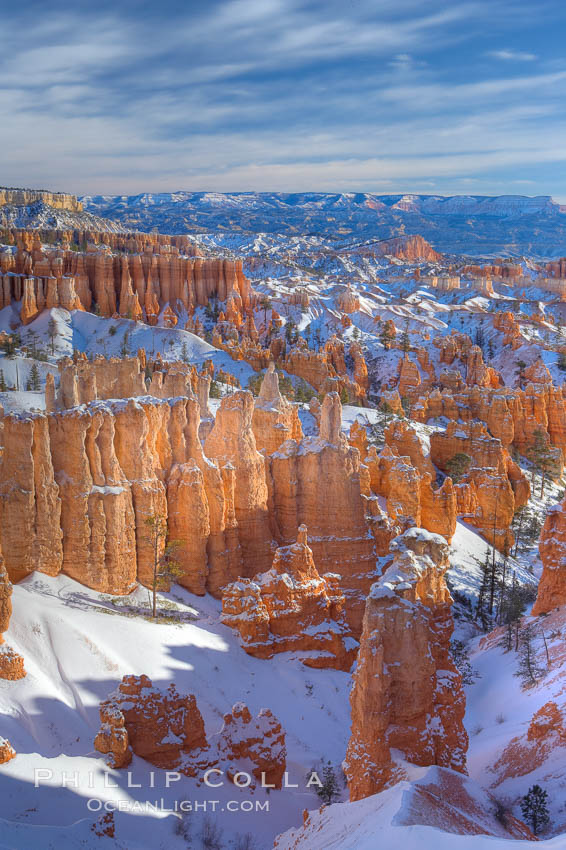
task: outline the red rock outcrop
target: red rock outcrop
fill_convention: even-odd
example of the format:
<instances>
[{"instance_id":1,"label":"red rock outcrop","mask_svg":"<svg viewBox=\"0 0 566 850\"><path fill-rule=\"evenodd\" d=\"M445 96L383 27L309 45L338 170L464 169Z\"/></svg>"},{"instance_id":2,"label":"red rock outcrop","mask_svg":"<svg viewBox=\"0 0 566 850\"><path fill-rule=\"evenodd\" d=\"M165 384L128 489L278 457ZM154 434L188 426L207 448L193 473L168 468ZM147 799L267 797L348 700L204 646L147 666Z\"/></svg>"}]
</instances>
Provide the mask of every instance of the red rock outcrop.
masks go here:
<instances>
[{"instance_id":1,"label":"red rock outcrop","mask_svg":"<svg viewBox=\"0 0 566 850\"><path fill-rule=\"evenodd\" d=\"M290 651L296 652L308 667L332 667L349 670L355 657L356 645L352 639L344 617L345 598L340 589L340 577L335 574L319 575L314 562L312 551L307 544L307 528L300 525L298 540L294 545L277 548L271 571L256 576L253 581L244 579L224 587L222 598L222 622L239 631L243 646L248 654L265 659L276 653Z\"/></svg>"},{"instance_id":2,"label":"red rock outcrop","mask_svg":"<svg viewBox=\"0 0 566 850\"><path fill-rule=\"evenodd\" d=\"M224 715L222 728L219 734L211 739L211 746L218 755L218 764L226 764L226 774L232 780L238 771L245 771L249 764L252 776L265 787L281 788L286 766L286 757L285 734L279 722L269 709L261 709L254 718L245 704L240 702L235 704L230 712Z\"/></svg>"},{"instance_id":3,"label":"red rock outcrop","mask_svg":"<svg viewBox=\"0 0 566 850\"><path fill-rule=\"evenodd\" d=\"M387 512L392 519L419 526L435 533L442 534L449 542L455 533L457 517L457 499L450 479L446 479L441 488L433 489L436 472L415 430L401 420L389 424L385 430L386 445L378 456L375 446L370 447L364 462L369 471L370 487L373 493L386 499ZM397 453L404 450L408 451L405 456Z\"/></svg>"},{"instance_id":4,"label":"red rock outcrop","mask_svg":"<svg viewBox=\"0 0 566 850\"><path fill-rule=\"evenodd\" d=\"M172 684L165 690L157 689L146 675L138 676L125 676L119 686L100 706L101 729L95 740L95 748L108 755L109 763L114 767L125 767L132 758L129 750L158 767L169 769L177 768L181 761L181 755L207 746L203 719L197 706L195 695L181 696Z\"/></svg>"},{"instance_id":5,"label":"red rock outcrop","mask_svg":"<svg viewBox=\"0 0 566 850\"><path fill-rule=\"evenodd\" d=\"M286 765L285 735L277 718L267 709L261 709L256 718L252 717L246 705L238 702L224 717L222 729L207 742L204 723L194 695L180 695L172 683L165 691L156 687L146 675L123 677L119 686L100 706L101 727L95 739L95 749L105 755L107 763L113 768L127 767L131 760L132 752L159 768L178 771L193 777L217 765L232 780L237 772L248 772L266 787L281 788Z\"/></svg>"},{"instance_id":6,"label":"red rock outcrop","mask_svg":"<svg viewBox=\"0 0 566 850\"><path fill-rule=\"evenodd\" d=\"M545 614L555 608L566 604L566 497L562 502L549 508L541 534L539 544L539 554L544 567L539 583L537 597L532 610L533 615Z\"/></svg>"},{"instance_id":7,"label":"red rock outcrop","mask_svg":"<svg viewBox=\"0 0 566 850\"><path fill-rule=\"evenodd\" d=\"M278 450L282 443L288 439L301 440L303 435L298 413L298 407L284 399L279 390L279 380L274 364L270 363L261 385L259 395L255 400L252 421L257 450L270 454Z\"/></svg>"},{"instance_id":8,"label":"red rock outcrop","mask_svg":"<svg viewBox=\"0 0 566 850\"><path fill-rule=\"evenodd\" d=\"M0 737L0 764L4 764L16 757L16 752L13 748L10 743L6 738Z\"/></svg>"},{"instance_id":9,"label":"red rock outcrop","mask_svg":"<svg viewBox=\"0 0 566 850\"><path fill-rule=\"evenodd\" d=\"M497 775L493 785L495 787L511 777L518 777L525 776L543 767L547 759L552 755L556 758L559 752L566 752L566 711L564 707L560 708L555 701L549 701L533 714L526 734L514 737L505 748L491 770Z\"/></svg>"},{"instance_id":10,"label":"red rock outcrop","mask_svg":"<svg viewBox=\"0 0 566 850\"><path fill-rule=\"evenodd\" d=\"M432 477L436 474L429 455L426 451L424 446L415 428L410 425L406 420L400 419L391 421L385 428L384 435L386 444L392 448L400 456L408 456L413 466L422 474L429 473Z\"/></svg>"},{"instance_id":11,"label":"red rock outcrop","mask_svg":"<svg viewBox=\"0 0 566 850\"><path fill-rule=\"evenodd\" d=\"M337 297L337 305L340 310L345 313L351 313L360 310L360 303L359 294L353 290L349 285L346 289L340 292Z\"/></svg>"},{"instance_id":12,"label":"red rock outcrop","mask_svg":"<svg viewBox=\"0 0 566 850\"><path fill-rule=\"evenodd\" d=\"M512 546L513 538L510 526L515 510L527 502L530 492L527 480L502 447L500 440L490 437L482 423L473 421L467 424L449 422L445 432L436 432L431 435L431 457L435 464L444 471L450 472L450 460L460 453L470 456L470 467L456 488L458 511L500 550Z\"/></svg>"},{"instance_id":13,"label":"red rock outcrop","mask_svg":"<svg viewBox=\"0 0 566 850\"><path fill-rule=\"evenodd\" d=\"M450 655L450 640L453 629L451 598L443 578L448 566L448 545L442 537L417 529L411 529L391 544L391 556L380 579L372 587L367 601L357 666L351 695L352 731L345 762L345 767L351 800L357 800L375 793L404 777L403 769L395 760L394 751L399 751L407 761L423 766L435 764L465 772L466 764L467 737L463 724L465 701L461 678Z\"/></svg>"}]
</instances>

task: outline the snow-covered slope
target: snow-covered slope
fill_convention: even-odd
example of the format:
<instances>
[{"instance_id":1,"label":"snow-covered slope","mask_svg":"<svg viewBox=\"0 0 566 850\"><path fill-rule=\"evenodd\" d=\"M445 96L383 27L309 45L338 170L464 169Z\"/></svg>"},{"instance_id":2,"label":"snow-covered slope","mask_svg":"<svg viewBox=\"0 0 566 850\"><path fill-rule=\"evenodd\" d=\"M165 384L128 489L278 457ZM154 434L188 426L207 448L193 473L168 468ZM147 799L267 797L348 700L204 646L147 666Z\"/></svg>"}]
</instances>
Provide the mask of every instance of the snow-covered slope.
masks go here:
<instances>
[{"instance_id":1,"label":"snow-covered slope","mask_svg":"<svg viewBox=\"0 0 566 850\"><path fill-rule=\"evenodd\" d=\"M166 596L168 622L150 622L147 591L141 588L129 597L116 599L93 592L67 578L34 574L13 589L14 612L6 641L24 656L28 676L19 682L0 681L1 734L9 740L19 755L0 770L0 848L48 847L49 830L41 830L41 842L35 838L37 824L60 827L87 818L88 830L96 815L87 808L88 799L139 801L163 800L163 809L173 808L176 801L218 801L215 817L223 831L226 844L238 834L253 831L262 850L271 846L275 834L300 822L302 810L317 805L314 790L305 788L305 775L323 758L339 766L349 734L348 673L313 670L286 654L265 662L248 656L241 648L236 633L219 623L220 603L208 597L197 599L179 587ZM281 722L286 733L288 784L296 786L276 791L237 789L230 783L212 790L185 776L166 789L166 773L135 757L129 771L109 771L92 744L99 726L98 705L127 673L148 674L160 688L173 682L181 693L195 693L209 735L220 730L223 715L238 701L244 701L253 713L269 707ZM174 831L179 819L161 813L116 813L116 848L183 848L187 845ZM83 829L55 832L59 848L99 846L94 837L82 846ZM61 771L80 772L80 787L61 788ZM37 791L33 784L35 770L53 770L53 777ZM194 834L198 832L207 813L202 807L194 817ZM239 811L227 811L229 800L234 800ZM112 847L108 839L101 840L100 847ZM150 787L154 770L155 788Z\"/></svg>"},{"instance_id":2,"label":"snow-covered slope","mask_svg":"<svg viewBox=\"0 0 566 850\"><path fill-rule=\"evenodd\" d=\"M433 767L413 771L414 782L403 782L381 793L354 803L336 804L309 813L308 819L302 828L290 830L277 838L276 850L407 850L515 850L529 846L524 838L513 838L496 819L494 802L473 782L444 769ZM538 846L555 850L564 850L565 838L558 837L543 842Z\"/></svg>"}]
</instances>

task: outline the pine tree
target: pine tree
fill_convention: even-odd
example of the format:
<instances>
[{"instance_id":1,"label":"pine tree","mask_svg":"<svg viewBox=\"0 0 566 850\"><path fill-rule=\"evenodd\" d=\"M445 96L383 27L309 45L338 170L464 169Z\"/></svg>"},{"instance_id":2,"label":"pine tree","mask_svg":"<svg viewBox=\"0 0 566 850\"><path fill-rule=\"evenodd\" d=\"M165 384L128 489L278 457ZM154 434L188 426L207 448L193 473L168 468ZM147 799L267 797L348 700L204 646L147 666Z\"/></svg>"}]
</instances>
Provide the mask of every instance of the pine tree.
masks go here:
<instances>
[{"instance_id":1,"label":"pine tree","mask_svg":"<svg viewBox=\"0 0 566 850\"><path fill-rule=\"evenodd\" d=\"M121 345L120 350L120 357L124 358L128 357L130 353L129 344L129 334L126 329Z\"/></svg>"},{"instance_id":2,"label":"pine tree","mask_svg":"<svg viewBox=\"0 0 566 850\"><path fill-rule=\"evenodd\" d=\"M471 457L467 454L463 452L458 452L448 460L446 464L447 473L456 485L467 472L471 464Z\"/></svg>"},{"instance_id":3,"label":"pine tree","mask_svg":"<svg viewBox=\"0 0 566 850\"><path fill-rule=\"evenodd\" d=\"M518 552L519 543L521 539L521 533L523 528L523 524L526 516L526 506L521 506L514 514L512 526L515 533L515 540L514 557L516 557Z\"/></svg>"},{"instance_id":4,"label":"pine tree","mask_svg":"<svg viewBox=\"0 0 566 850\"><path fill-rule=\"evenodd\" d=\"M7 388L4 376L3 370L0 369L0 392L6 392Z\"/></svg>"},{"instance_id":5,"label":"pine tree","mask_svg":"<svg viewBox=\"0 0 566 850\"><path fill-rule=\"evenodd\" d=\"M410 348L409 328L409 324L408 319L405 323L404 329L401 335L400 342L400 347L402 351L406 353L409 352Z\"/></svg>"},{"instance_id":6,"label":"pine tree","mask_svg":"<svg viewBox=\"0 0 566 850\"><path fill-rule=\"evenodd\" d=\"M531 828L535 836L539 834L550 821L548 805L548 793L537 784L530 787L528 793L521 799L521 809L524 819Z\"/></svg>"},{"instance_id":7,"label":"pine tree","mask_svg":"<svg viewBox=\"0 0 566 850\"><path fill-rule=\"evenodd\" d=\"M516 361L517 370L518 374L519 388L522 388L524 380L524 371L526 367L526 362L522 360Z\"/></svg>"},{"instance_id":8,"label":"pine tree","mask_svg":"<svg viewBox=\"0 0 566 850\"><path fill-rule=\"evenodd\" d=\"M379 335L379 340L386 350L387 350L391 347L391 343L394 338L394 335L390 327L387 322L384 322Z\"/></svg>"},{"instance_id":9,"label":"pine tree","mask_svg":"<svg viewBox=\"0 0 566 850\"><path fill-rule=\"evenodd\" d=\"M33 392L39 392L41 389L41 384L39 372L38 368L37 363L34 362L31 368L28 381L29 390Z\"/></svg>"},{"instance_id":10,"label":"pine tree","mask_svg":"<svg viewBox=\"0 0 566 850\"><path fill-rule=\"evenodd\" d=\"M176 557L181 541L170 541L168 536L167 521L165 515L153 514L145 520L148 533L146 540L150 545L152 550L152 615L154 619L157 615L157 591L167 587L171 579L179 577L184 573Z\"/></svg>"},{"instance_id":11,"label":"pine tree","mask_svg":"<svg viewBox=\"0 0 566 850\"><path fill-rule=\"evenodd\" d=\"M469 649L463 641L456 639L451 641L451 653L455 665L462 677L462 684L467 685L474 684L475 680L480 677L479 672L472 667L469 656Z\"/></svg>"},{"instance_id":12,"label":"pine tree","mask_svg":"<svg viewBox=\"0 0 566 850\"><path fill-rule=\"evenodd\" d=\"M534 644L535 636L534 627L530 624L528 624L520 630L519 643L519 667L515 675L519 676L522 680L523 684L528 686L536 684L537 680L542 676L544 672L538 663Z\"/></svg>"},{"instance_id":13,"label":"pine tree","mask_svg":"<svg viewBox=\"0 0 566 850\"><path fill-rule=\"evenodd\" d=\"M333 803L339 796L340 792L338 780L335 771L330 762L322 768L322 774L320 778L322 784L316 788L316 792L320 799L327 805Z\"/></svg>"},{"instance_id":14,"label":"pine tree","mask_svg":"<svg viewBox=\"0 0 566 850\"><path fill-rule=\"evenodd\" d=\"M383 416L383 426L386 427L389 421L393 414L393 410L390 404L385 399L380 403L379 408Z\"/></svg>"},{"instance_id":15,"label":"pine tree","mask_svg":"<svg viewBox=\"0 0 566 850\"><path fill-rule=\"evenodd\" d=\"M48 323L48 335L50 340L51 346L51 354L54 355L54 347L55 339L57 335L57 325L52 316Z\"/></svg>"},{"instance_id":16,"label":"pine tree","mask_svg":"<svg viewBox=\"0 0 566 850\"><path fill-rule=\"evenodd\" d=\"M260 305L264 311L264 324L267 329L267 311L272 309L272 302L268 295L263 295L260 301Z\"/></svg>"},{"instance_id":17,"label":"pine tree","mask_svg":"<svg viewBox=\"0 0 566 850\"><path fill-rule=\"evenodd\" d=\"M502 642L501 642L506 651L511 651L514 647L516 652L519 647L519 636L521 619L525 609L525 606L515 574L514 572L510 586L506 587L500 613L500 620L506 627Z\"/></svg>"},{"instance_id":18,"label":"pine tree","mask_svg":"<svg viewBox=\"0 0 566 850\"><path fill-rule=\"evenodd\" d=\"M547 477L555 475L557 471L557 466L556 457L549 443L548 435L543 428L537 427L533 434L533 443L527 452L527 456L532 464L532 484L534 481L535 471L539 471L541 475L541 482L540 499L544 494L544 490Z\"/></svg>"},{"instance_id":19,"label":"pine tree","mask_svg":"<svg viewBox=\"0 0 566 850\"><path fill-rule=\"evenodd\" d=\"M481 323L476 329L474 337L474 344L480 347L483 354L485 343L485 333Z\"/></svg>"},{"instance_id":20,"label":"pine tree","mask_svg":"<svg viewBox=\"0 0 566 850\"><path fill-rule=\"evenodd\" d=\"M486 551L483 561L479 561L479 559L474 558L481 568L482 578L479 590L475 616L476 621L481 620L482 627L485 631L489 631L489 623L487 615L486 607L489 594L490 578L490 553L489 548Z\"/></svg>"}]
</instances>

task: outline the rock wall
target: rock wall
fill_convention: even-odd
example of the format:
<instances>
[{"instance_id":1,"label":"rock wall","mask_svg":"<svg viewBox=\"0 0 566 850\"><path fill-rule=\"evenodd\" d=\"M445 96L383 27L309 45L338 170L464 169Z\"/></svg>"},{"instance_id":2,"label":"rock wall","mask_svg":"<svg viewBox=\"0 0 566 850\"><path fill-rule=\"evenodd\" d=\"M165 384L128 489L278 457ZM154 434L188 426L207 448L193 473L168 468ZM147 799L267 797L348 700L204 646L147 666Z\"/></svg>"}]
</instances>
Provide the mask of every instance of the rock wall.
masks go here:
<instances>
[{"instance_id":1,"label":"rock wall","mask_svg":"<svg viewBox=\"0 0 566 850\"><path fill-rule=\"evenodd\" d=\"M90 245L86 251L71 250L67 247L45 250L35 232L33 239L19 240L16 252L0 253L0 308L14 301L21 301L21 322L28 323L44 309L60 306L70 309L94 310L103 317L119 316L156 323L161 308L167 304L173 307L179 304L190 314L196 306L206 306L211 297L230 302L239 315L249 311L255 303L255 295L248 280L243 273L241 260L208 259L181 255L178 248L170 244L152 244L141 253L114 253L109 245Z\"/></svg>"},{"instance_id":2,"label":"rock wall","mask_svg":"<svg viewBox=\"0 0 566 850\"><path fill-rule=\"evenodd\" d=\"M450 655L450 640L453 629L451 598L443 578L448 566L448 545L442 537L414 528L391 543L391 556L385 561L383 575L372 587L367 599L357 664L351 696L352 728L345 764L351 800L357 800L375 793L404 777L403 769L395 760L394 751L399 751L408 762L423 766L434 764L465 772L466 764L467 737L463 724L465 701L461 678Z\"/></svg>"},{"instance_id":3,"label":"rock wall","mask_svg":"<svg viewBox=\"0 0 566 850\"><path fill-rule=\"evenodd\" d=\"M0 533L8 552L6 563L11 580L19 580L35 568L54 576L60 571L101 592L128 593L138 580L149 585L153 568L153 553L147 521L153 515L169 517L170 534L183 542L178 554L184 572L179 581L195 593L204 593L207 586L213 591L241 574L241 557L234 513L235 469L213 464L204 456L198 436L200 413L196 399L151 400L146 398L142 401L100 402L46 416L6 417L4 424L4 451L0 468Z\"/></svg>"},{"instance_id":4,"label":"rock wall","mask_svg":"<svg viewBox=\"0 0 566 850\"><path fill-rule=\"evenodd\" d=\"M377 496L371 494L369 471L341 432L341 406L337 393L327 395L320 411L320 436L286 440L271 454L258 452L254 430L254 403L251 393L239 391L223 399L214 420L206 420L204 451L199 436L202 426L199 403L194 395L162 400L148 397L92 401L44 415L9 416L4 419L4 450L0 465L0 536L5 546L7 571L15 582L37 569L54 576L61 572L100 592L128 594L138 581L149 586L153 578L154 554L149 523L153 516L166 519L169 537L180 542L176 555L183 572L177 581L194 593L221 596L222 587L237 579L252 578L269 570L277 547L295 544L301 524L309 523L310 543L319 573L340 573L340 591L329 577L326 591L335 608L344 593L347 620L355 635L360 633L365 596L376 577L376 554L384 554L399 527L380 510ZM295 406L284 404L280 410L266 387L257 407L267 416L257 433L279 432L278 423L265 425L271 415L278 420L283 410L292 433L300 437ZM76 402L81 391L80 363L63 367L61 391L67 404ZM124 365L127 385L140 376L137 359ZM84 384L92 393L92 381Z\"/></svg>"},{"instance_id":5,"label":"rock wall","mask_svg":"<svg viewBox=\"0 0 566 850\"><path fill-rule=\"evenodd\" d=\"M11 205L25 206L40 202L50 206L55 209L68 210L72 212L83 212L83 205L76 196L62 193L55 193L41 190L19 189L0 188L0 206Z\"/></svg>"}]
</instances>

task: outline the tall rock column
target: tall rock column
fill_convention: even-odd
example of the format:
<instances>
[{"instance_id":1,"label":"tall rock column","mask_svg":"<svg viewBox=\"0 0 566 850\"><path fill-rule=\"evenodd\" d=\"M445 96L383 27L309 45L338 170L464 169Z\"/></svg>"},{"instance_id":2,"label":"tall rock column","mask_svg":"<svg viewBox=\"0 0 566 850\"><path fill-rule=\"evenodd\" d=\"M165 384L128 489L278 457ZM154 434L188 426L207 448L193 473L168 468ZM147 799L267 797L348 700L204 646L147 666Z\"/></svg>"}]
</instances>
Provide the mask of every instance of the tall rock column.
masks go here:
<instances>
[{"instance_id":1,"label":"tall rock column","mask_svg":"<svg viewBox=\"0 0 566 850\"><path fill-rule=\"evenodd\" d=\"M207 437L204 446L205 454L222 466L229 462L234 468L236 473L235 477L234 504L245 575L251 578L258 573L267 570L271 565L273 550L268 508L268 491L266 479L264 458L257 450L252 424L254 405L251 393L240 391L224 398L217 413L214 427Z\"/></svg>"},{"instance_id":2,"label":"tall rock column","mask_svg":"<svg viewBox=\"0 0 566 850\"><path fill-rule=\"evenodd\" d=\"M381 578L372 587L367 599L357 664L351 696L352 730L345 765L351 800L358 800L375 793L405 777L402 766L395 762L394 750L399 751L405 760L419 766L438 765L465 773L468 740L464 725L465 699L461 678L450 655L450 640L453 630L450 595L443 578L449 564L449 548L445 538L414 527L391 543L391 555Z\"/></svg>"},{"instance_id":3,"label":"tall rock column","mask_svg":"<svg viewBox=\"0 0 566 850\"><path fill-rule=\"evenodd\" d=\"M23 658L9 646L4 643L3 634L8 628L12 611L11 595L12 591L12 586L5 568L4 561L0 552L0 679L16 680L22 678L26 675ZM1 743L4 739L0 738L0 765L9 759L2 757L2 748ZM15 754L8 756L12 758Z\"/></svg>"},{"instance_id":4,"label":"tall rock column","mask_svg":"<svg viewBox=\"0 0 566 850\"><path fill-rule=\"evenodd\" d=\"M0 470L0 532L8 573L13 581L19 581L34 570L38 569L50 575L58 575L62 566L62 547L60 521L61 505L59 489L54 477L48 421L51 417L39 416L22 418L9 416L4 419L4 448Z\"/></svg>"},{"instance_id":5,"label":"tall rock column","mask_svg":"<svg viewBox=\"0 0 566 850\"><path fill-rule=\"evenodd\" d=\"M268 459L272 483L272 498L274 518L279 529L282 544L290 545L297 539L299 526L304 523L309 529L309 541L319 573L338 573L342 578L341 586L346 598L345 613L355 635L360 635L365 597L372 583L377 577L374 541L369 520L368 501L364 493L358 449L350 447L341 430L341 404L337 393L328 393L322 406L319 437L306 437L300 442L288 440Z\"/></svg>"}]
</instances>

